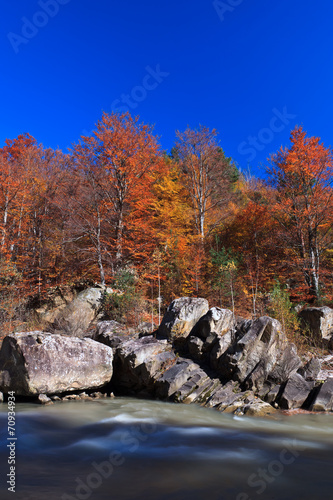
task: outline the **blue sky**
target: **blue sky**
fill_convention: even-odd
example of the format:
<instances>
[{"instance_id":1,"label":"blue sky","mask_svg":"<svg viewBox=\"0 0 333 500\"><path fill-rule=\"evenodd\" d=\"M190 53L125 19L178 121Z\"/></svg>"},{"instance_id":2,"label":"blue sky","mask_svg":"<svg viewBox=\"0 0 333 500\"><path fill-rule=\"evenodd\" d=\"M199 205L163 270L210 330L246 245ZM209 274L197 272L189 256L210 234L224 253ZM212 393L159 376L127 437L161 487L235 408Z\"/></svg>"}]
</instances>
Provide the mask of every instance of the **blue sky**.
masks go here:
<instances>
[{"instance_id":1,"label":"blue sky","mask_svg":"<svg viewBox=\"0 0 333 500\"><path fill-rule=\"evenodd\" d=\"M282 145L288 145L290 130L298 123L311 135L320 136L326 146L333 145L331 119L333 113L332 84L333 2L326 0L220 0L169 0L165 2L153 0L52 0L7 0L2 3L2 14L0 19L2 56L0 145L7 139L27 131L46 147L66 149L82 135L91 131L102 113L127 109L147 123L154 124L163 149L169 151L174 143L176 129L194 128L201 124L218 130L221 146L245 171L249 167L254 174L263 175L262 166L268 156Z\"/></svg>"}]
</instances>

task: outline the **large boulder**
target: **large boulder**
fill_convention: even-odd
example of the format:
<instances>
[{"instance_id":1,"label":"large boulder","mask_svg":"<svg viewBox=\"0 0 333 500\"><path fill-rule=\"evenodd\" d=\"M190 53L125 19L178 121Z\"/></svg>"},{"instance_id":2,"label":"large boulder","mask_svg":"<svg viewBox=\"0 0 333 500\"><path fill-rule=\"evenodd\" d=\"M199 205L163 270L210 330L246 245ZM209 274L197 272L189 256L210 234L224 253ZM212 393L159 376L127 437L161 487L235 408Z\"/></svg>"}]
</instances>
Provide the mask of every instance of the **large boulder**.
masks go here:
<instances>
[{"instance_id":1,"label":"large boulder","mask_svg":"<svg viewBox=\"0 0 333 500\"><path fill-rule=\"evenodd\" d=\"M224 361L223 355L227 350L231 348L235 340L234 332L231 330L221 337L217 339L210 352L210 358L209 360L211 367L219 372L223 372L225 367L223 366L225 359Z\"/></svg>"},{"instance_id":2,"label":"large boulder","mask_svg":"<svg viewBox=\"0 0 333 500\"><path fill-rule=\"evenodd\" d=\"M320 387L318 392L310 408L311 411L333 411L333 378L328 378Z\"/></svg>"},{"instance_id":3,"label":"large boulder","mask_svg":"<svg viewBox=\"0 0 333 500\"><path fill-rule=\"evenodd\" d=\"M283 392L279 401L280 408L286 409L301 408L304 403L305 403L314 387L314 382L309 382L304 379L299 373L294 373L287 382Z\"/></svg>"},{"instance_id":4,"label":"large boulder","mask_svg":"<svg viewBox=\"0 0 333 500\"><path fill-rule=\"evenodd\" d=\"M178 357L176 363L165 371L156 381L155 386L155 396L161 399L179 402L183 402L187 404L192 403L196 403L201 405L205 405L214 392L220 389L222 386L220 382L217 378L213 378L203 369L197 364L188 359L184 358Z\"/></svg>"},{"instance_id":5,"label":"large boulder","mask_svg":"<svg viewBox=\"0 0 333 500\"><path fill-rule=\"evenodd\" d=\"M197 402L203 404L217 387L221 385L218 379L213 379L197 364L190 360L175 355L170 344L166 340L156 339L152 337L144 337L124 342L117 347L115 358L115 371L113 379L114 388L124 394L141 394L153 396L160 399L188 403Z\"/></svg>"},{"instance_id":6,"label":"large boulder","mask_svg":"<svg viewBox=\"0 0 333 500\"><path fill-rule=\"evenodd\" d=\"M4 392L15 391L17 395L31 396L41 394L51 394L88 389L99 388L111 381L112 371L113 352L111 348L89 339L81 339L48 333L36 332L11 334L5 337L0 353L0 389Z\"/></svg>"},{"instance_id":7,"label":"large boulder","mask_svg":"<svg viewBox=\"0 0 333 500\"><path fill-rule=\"evenodd\" d=\"M193 336L198 337L204 341L208 338L213 335L217 337L221 337L234 327L234 317L232 311L227 309L223 309L216 307L212 307L207 313L202 316L193 328L189 335Z\"/></svg>"},{"instance_id":8,"label":"large boulder","mask_svg":"<svg viewBox=\"0 0 333 500\"><path fill-rule=\"evenodd\" d=\"M125 327L125 326L113 320L108 321L99 321L96 326L96 329L92 337L96 341L106 345L113 348L116 348L124 342L136 338L138 338L138 334L129 333Z\"/></svg>"},{"instance_id":9,"label":"large boulder","mask_svg":"<svg viewBox=\"0 0 333 500\"><path fill-rule=\"evenodd\" d=\"M84 336L91 323L97 318L102 308L103 300L106 289L102 287L98 288L96 287L87 289L78 294L77 297L64 308L58 312L52 323L47 327L54 333L72 335L78 337Z\"/></svg>"},{"instance_id":10,"label":"large boulder","mask_svg":"<svg viewBox=\"0 0 333 500\"><path fill-rule=\"evenodd\" d=\"M238 318L235 325L233 321L232 328L228 331L222 336L218 338L213 347L210 353L210 359L209 361L212 368L220 373L224 371L224 367L219 365L223 365L225 360L223 354L229 350L229 348L231 352L233 346L249 331L254 321L248 319Z\"/></svg>"},{"instance_id":11,"label":"large boulder","mask_svg":"<svg viewBox=\"0 0 333 500\"><path fill-rule=\"evenodd\" d=\"M303 328L305 328L312 341L326 344L330 342L332 338L333 334L333 309L326 307L313 307L302 310L299 314L302 322Z\"/></svg>"},{"instance_id":12,"label":"large boulder","mask_svg":"<svg viewBox=\"0 0 333 500\"><path fill-rule=\"evenodd\" d=\"M221 382L217 379L210 378L207 373L200 369L198 369L192 374L190 378L176 393L176 401L181 401L188 404L191 403L196 403L202 405L206 405L207 401L215 391L222 387Z\"/></svg>"},{"instance_id":13,"label":"large boulder","mask_svg":"<svg viewBox=\"0 0 333 500\"><path fill-rule=\"evenodd\" d=\"M201 371L199 366L195 363L190 360L182 358L178 358L175 364L169 368L156 380L155 389L155 394L157 398L164 399L169 399L176 395L177 391L179 391L183 385L187 383L192 376L199 371ZM191 390L190 388L188 394ZM181 395L184 397L184 394ZM178 398L180 397L178 394Z\"/></svg>"},{"instance_id":14,"label":"large boulder","mask_svg":"<svg viewBox=\"0 0 333 500\"><path fill-rule=\"evenodd\" d=\"M62 292L59 287L55 287L48 290L48 300L42 304L39 308L35 309L35 312L39 320L49 324L53 323L56 318L60 316L60 311L66 308L70 302L74 300L75 296L75 292L71 289L68 288Z\"/></svg>"},{"instance_id":15,"label":"large boulder","mask_svg":"<svg viewBox=\"0 0 333 500\"><path fill-rule=\"evenodd\" d=\"M176 363L177 357L166 340L158 340L150 336L129 340L121 343L117 348L115 355L115 372L113 380L116 389L127 392L136 393L140 391L144 391L151 392L153 389L154 381L170 366Z\"/></svg>"},{"instance_id":16,"label":"large boulder","mask_svg":"<svg viewBox=\"0 0 333 500\"><path fill-rule=\"evenodd\" d=\"M187 339L187 347L190 354L194 359L202 359L208 356L210 352L218 340L228 336L232 335L235 323L233 314L230 310L213 307L203 316L199 320L192 329L188 338Z\"/></svg>"},{"instance_id":17,"label":"large boulder","mask_svg":"<svg viewBox=\"0 0 333 500\"><path fill-rule=\"evenodd\" d=\"M172 341L181 341L187 337L194 326L203 315L206 314L209 309L208 300L201 298L195 298L183 297L174 300L169 306L164 316L158 331L158 336Z\"/></svg>"},{"instance_id":18,"label":"large boulder","mask_svg":"<svg viewBox=\"0 0 333 500\"><path fill-rule=\"evenodd\" d=\"M277 384L281 384L285 382L299 369L302 364L301 360L297 353L297 350L295 345L291 343L286 343L285 349L281 349L276 361L274 367L269 374L268 379L270 383Z\"/></svg>"},{"instance_id":19,"label":"large boulder","mask_svg":"<svg viewBox=\"0 0 333 500\"><path fill-rule=\"evenodd\" d=\"M215 360L215 364L218 368L219 372L223 379L228 380L232 379L241 382L247 382L247 388L256 390L260 389L270 373L273 369L282 352L288 345L280 323L276 320L266 316L264 316L253 322L249 330L222 354L221 358Z\"/></svg>"},{"instance_id":20,"label":"large boulder","mask_svg":"<svg viewBox=\"0 0 333 500\"><path fill-rule=\"evenodd\" d=\"M320 360L317 358L311 358L305 365L298 370L298 374L299 373L308 381L317 381L320 373L322 364Z\"/></svg>"}]
</instances>

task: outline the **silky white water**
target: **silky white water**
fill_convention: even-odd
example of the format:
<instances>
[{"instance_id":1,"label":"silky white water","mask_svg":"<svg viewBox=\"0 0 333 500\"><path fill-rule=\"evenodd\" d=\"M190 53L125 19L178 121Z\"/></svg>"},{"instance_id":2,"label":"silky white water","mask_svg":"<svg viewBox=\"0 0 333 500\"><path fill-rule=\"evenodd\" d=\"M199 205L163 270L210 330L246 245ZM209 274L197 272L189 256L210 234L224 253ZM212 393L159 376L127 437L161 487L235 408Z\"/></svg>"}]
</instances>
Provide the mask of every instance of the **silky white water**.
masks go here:
<instances>
[{"instance_id":1,"label":"silky white water","mask_svg":"<svg viewBox=\"0 0 333 500\"><path fill-rule=\"evenodd\" d=\"M0 447L1 473L0 500L9 498L28 500L105 500L109 499L162 500L247 500L251 499L290 500L333 499L333 415L305 414L267 419L231 416L194 405L183 405L126 398L92 401L59 402L49 407L21 403L16 406L16 493L7 491L6 481L8 454L7 409L4 403L0 409L1 433Z\"/></svg>"}]
</instances>

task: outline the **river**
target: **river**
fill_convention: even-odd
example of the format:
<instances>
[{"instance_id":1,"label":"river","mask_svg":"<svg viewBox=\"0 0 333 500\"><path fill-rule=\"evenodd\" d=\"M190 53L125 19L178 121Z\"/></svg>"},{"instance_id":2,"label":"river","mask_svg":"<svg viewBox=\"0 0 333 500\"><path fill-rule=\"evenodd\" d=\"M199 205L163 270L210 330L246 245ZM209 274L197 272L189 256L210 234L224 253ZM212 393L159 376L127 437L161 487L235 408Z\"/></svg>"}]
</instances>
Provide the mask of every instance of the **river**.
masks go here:
<instances>
[{"instance_id":1,"label":"river","mask_svg":"<svg viewBox=\"0 0 333 500\"><path fill-rule=\"evenodd\" d=\"M9 471L8 457L7 404L0 406L1 431L1 479L0 498L22 500L203 500L327 500L333 499L333 415L317 414L283 415L273 420L229 415L194 405L184 405L126 398L89 401L60 402L50 406L41 406L28 403L16 405L15 478L15 494L8 491L6 482Z\"/></svg>"}]
</instances>

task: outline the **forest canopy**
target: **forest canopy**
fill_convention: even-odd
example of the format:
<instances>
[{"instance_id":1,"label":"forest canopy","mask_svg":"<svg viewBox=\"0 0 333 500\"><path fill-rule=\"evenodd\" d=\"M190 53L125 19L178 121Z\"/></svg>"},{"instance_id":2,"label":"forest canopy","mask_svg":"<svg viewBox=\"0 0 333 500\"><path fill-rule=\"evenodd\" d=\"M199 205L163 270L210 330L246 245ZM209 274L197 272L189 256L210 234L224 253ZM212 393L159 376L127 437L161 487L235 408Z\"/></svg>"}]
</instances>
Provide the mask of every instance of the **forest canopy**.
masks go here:
<instances>
[{"instance_id":1,"label":"forest canopy","mask_svg":"<svg viewBox=\"0 0 333 500\"><path fill-rule=\"evenodd\" d=\"M42 302L50 289L80 282L105 284L120 289L130 282L132 291L166 306L173 298L186 295L207 297L212 305L234 308L240 313L254 316L267 312L270 306L269 299L278 290L294 304L332 304L333 211L332 188L332 149L324 146L317 137L308 137L300 126L291 131L290 145L277 151L268 159L266 181L243 175L233 160L225 155L215 131L203 126L176 132L175 146L169 155L163 151L150 126L129 114L104 114L92 134L79 140L68 153L43 147L28 133L6 141L0 152L0 307L2 320L26 296Z\"/></svg>"}]
</instances>

